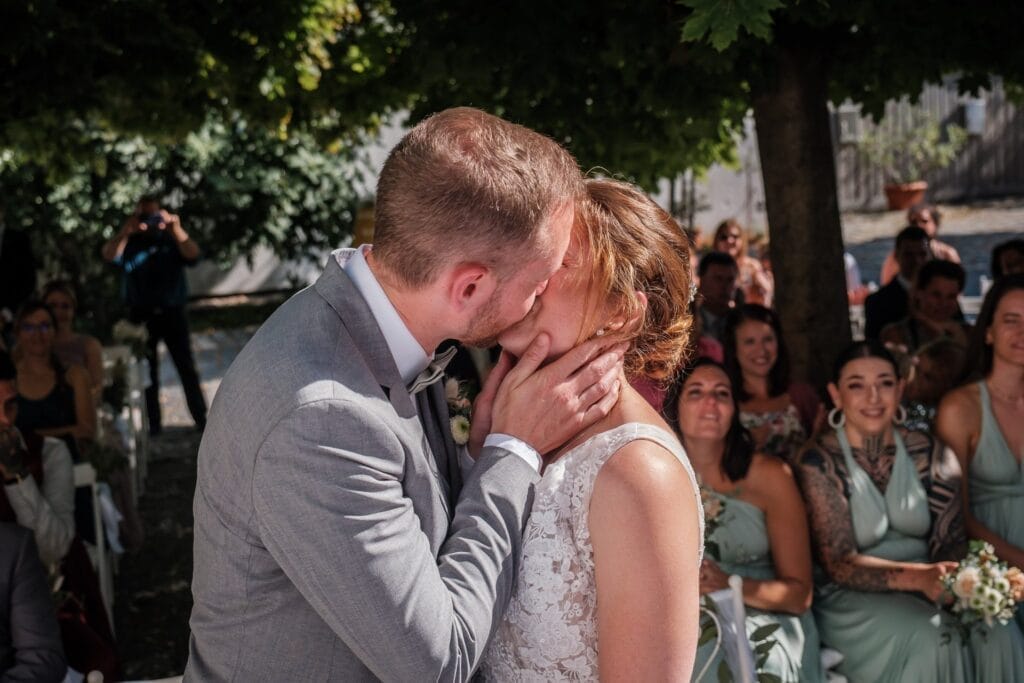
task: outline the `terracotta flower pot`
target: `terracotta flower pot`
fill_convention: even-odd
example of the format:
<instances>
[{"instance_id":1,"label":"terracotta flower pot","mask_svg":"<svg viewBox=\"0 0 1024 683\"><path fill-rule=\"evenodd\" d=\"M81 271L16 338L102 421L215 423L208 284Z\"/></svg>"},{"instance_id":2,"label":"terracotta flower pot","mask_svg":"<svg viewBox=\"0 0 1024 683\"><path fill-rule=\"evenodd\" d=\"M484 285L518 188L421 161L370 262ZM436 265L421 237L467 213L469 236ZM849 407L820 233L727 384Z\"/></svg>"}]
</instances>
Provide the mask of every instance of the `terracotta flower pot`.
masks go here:
<instances>
[{"instance_id":1,"label":"terracotta flower pot","mask_svg":"<svg viewBox=\"0 0 1024 683\"><path fill-rule=\"evenodd\" d=\"M888 208L891 210L904 210L916 204L924 201L925 193L929 184L925 181L916 181L916 182L901 184L885 184L884 189L888 202Z\"/></svg>"}]
</instances>

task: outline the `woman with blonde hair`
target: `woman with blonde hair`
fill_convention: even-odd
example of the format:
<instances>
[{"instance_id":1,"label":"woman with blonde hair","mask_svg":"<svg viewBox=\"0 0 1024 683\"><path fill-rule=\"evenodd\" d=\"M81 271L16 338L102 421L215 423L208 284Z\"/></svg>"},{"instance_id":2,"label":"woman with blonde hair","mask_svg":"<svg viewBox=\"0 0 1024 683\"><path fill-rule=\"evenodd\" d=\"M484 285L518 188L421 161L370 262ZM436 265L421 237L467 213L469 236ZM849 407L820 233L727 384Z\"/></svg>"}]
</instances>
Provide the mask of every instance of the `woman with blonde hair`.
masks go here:
<instances>
[{"instance_id":1,"label":"woman with blonde hair","mask_svg":"<svg viewBox=\"0 0 1024 683\"><path fill-rule=\"evenodd\" d=\"M737 286L743 295L743 303L759 304L770 308L772 304L774 287L771 277L764 269L759 259L749 255L747 237L741 225L735 219L729 219L720 223L715 231L712 246L712 250L730 254L737 263L739 270Z\"/></svg>"},{"instance_id":2,"label":"woman with blonde hair","mask_svg":"<svg viewBox=\"0 0 1024 683\"><path fill-rule=\"evenodd\" d=\"M521 354L539 333L550 336L551 361L590 336L619 336L627 345L618 401L608 415L544 458L544 468L525 533L520 571L510 605L490 645L482 668L487 680L690 680L698 636L698 574L702 553L703 522L697 486L686 455L669 427L628 381L640 376L667 383L682 363L690 332L690 271L686 238L673 220L639 189L616 180L587 180L587 198L577 206L577 227L561 269L553 276L529 316L498 339L505 351L493 376L501 376L515 354ZM475 434L487 426L474 426Z\"/></svg>"},{"instance_id":3,"label":"woman with blonde hair","mask_svg":"<svg viewBox=\"0 0 1024 683\"><path fill-rule=\"evenodd\" d=\"M56 327L53 344L54 352L64 366L78 365L86 369L89 376L94 402L98 402L102 391L103 381L102 346L95 337L74 331L75 315L78 308L78 300L74 290L69 282L62 280L55 280L46 284L43 289L41 299L52 311L56 320Z\"/></svg>"}]
</instances>

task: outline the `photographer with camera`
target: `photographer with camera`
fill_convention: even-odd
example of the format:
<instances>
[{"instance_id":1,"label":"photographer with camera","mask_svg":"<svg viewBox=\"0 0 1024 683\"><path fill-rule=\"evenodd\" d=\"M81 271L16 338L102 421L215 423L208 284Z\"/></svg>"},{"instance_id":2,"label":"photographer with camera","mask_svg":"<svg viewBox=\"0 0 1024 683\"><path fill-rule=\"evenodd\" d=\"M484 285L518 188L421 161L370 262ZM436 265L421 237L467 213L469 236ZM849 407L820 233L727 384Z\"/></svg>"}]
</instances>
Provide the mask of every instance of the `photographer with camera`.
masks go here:
<instances>
[{"instance_id":1,"label":"photographer with camera","mask_svg":"<svg viewBox=\"0 0 1024 683\"><path fill-rule=\"evenodd\" d=\"M104 245L102 252L104 259L120 267L124 275L123 291L129 308L129 319L135 323L145 323L148 332L147 351L151 381L146 393L150 433L154 435L161 431L157 345L163 340L180 377L187 404L197 428L204 429L206 420L206 406L191 350L186 316L187 288L184 267L193 265L200 257L199 247L182 227L179 217L162 209L159 200L152 195L140 199L135 212L126 219L119 232Z\"/></svg>"}]
</instances>

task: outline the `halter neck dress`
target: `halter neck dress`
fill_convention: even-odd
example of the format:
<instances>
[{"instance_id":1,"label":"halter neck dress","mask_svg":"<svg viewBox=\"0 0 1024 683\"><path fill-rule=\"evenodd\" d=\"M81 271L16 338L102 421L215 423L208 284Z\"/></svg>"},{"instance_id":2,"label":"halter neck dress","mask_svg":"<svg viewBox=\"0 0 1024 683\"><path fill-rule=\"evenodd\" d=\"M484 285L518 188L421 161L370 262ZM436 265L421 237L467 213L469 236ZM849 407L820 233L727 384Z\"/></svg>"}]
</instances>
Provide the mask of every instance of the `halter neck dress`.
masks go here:
<instances>
[{"instance_id":1,"label":"halter neck dress","mask_svg":"<svg viewBox=\"0 0 1024 683\"><path fill-rule=\"evenodd\" d=\"M726 573L758 580L770 580L776 578L769 539L763 511L750 503L718 492L710 492L724 504L719 525L709 537L717 546L719 557L713 558ZM770 637L777 641L770 651L762 670L777 677L780 681L816 683L825 680L821 667L818 633L810 610L800 615L766 611L747 606L746 627L748 638L757 628L776 623L780 628ZM714 649L712 642L698 648L694 673L704 669ZM717 681L718 661L724 655L720 650L714 661L707 668L703 681Z\"/></svg>"},{"instance_id":2,"label":"halter neck dress","mask_svg":"<svg viewBox=\"0 0 1024 683\"><path fill-rule=\"evenodd\" d=\"M895 591L871 592L849 589L823 579L818 584L813 608L822 642L844 654L844 661L836 668L852 682L903 682L1024 681L1024 638L1015 624L996 626L985 633L974 631L966 644L961 640L950 614L916 594ZM849 508L859 553L898 562L929 562L927 539L932 525L927 494L899 433L895 432L896 454L884 495L856 462L844 429L835 430L849 479Z\"/></svg>"},{"instance_id":3,"label":"halter neck dress","mask_svg":"<svg viewBox=\"0 0 1024 683\"><path fill-rule=\"evenodd\" d=\"M1024 548L1024 464L1014 456L992 411L990 394L985 381L981 379L978 383L982 409L981 434L969 468L969 494L972 514L986 527L1009 543L1019 548ZM1016 618L1019 625L1024 629L1024 608L1018 608Z\"/></svg>"}]
</instances>

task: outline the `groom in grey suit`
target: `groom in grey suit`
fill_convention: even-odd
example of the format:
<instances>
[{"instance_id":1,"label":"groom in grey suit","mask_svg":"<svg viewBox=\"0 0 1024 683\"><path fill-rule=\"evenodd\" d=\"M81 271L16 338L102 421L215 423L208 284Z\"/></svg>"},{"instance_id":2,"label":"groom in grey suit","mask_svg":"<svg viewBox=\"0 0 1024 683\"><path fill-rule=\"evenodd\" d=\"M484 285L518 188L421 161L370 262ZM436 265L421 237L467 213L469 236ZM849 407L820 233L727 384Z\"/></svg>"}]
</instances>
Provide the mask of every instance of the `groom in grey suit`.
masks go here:
<instances>
[{"instance_id":1,"label":"groom in grey suit","mask_svg":"<svg viewBox=\"0 0 1024 683\"><path fill-rule=\"evenodd\" d=\"M264 324L234 362L218 390L199 452L195 513L194 603L186 680L277 681L464 681L471 677L510 596L517 572L522 533L543 454L611 410L623 348L602 348L592 340L542 368L549 342L542 334L516 364L503 356L475 405L470 451L476 462L461 464L452 438L441 375L446 358L433 357L433 350L447 337L482 346L527 315L565 254L582 185L578 167L566 151L541 135L471 108L441 112L416 126L390 153L378 182L375 245L335 252L316 284L290 299Z\"/></svg>"}]
</instances>

